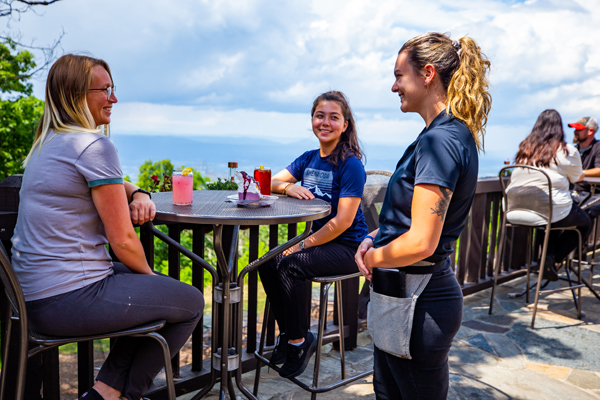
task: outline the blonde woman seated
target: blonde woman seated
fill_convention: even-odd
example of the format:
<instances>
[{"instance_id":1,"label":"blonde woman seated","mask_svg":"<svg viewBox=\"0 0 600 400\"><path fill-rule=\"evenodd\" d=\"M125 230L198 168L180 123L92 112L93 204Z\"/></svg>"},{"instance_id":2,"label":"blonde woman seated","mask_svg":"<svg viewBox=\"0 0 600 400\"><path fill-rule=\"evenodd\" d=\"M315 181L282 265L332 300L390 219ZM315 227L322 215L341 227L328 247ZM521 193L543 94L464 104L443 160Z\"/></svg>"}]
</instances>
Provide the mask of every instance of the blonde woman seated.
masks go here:
<instances>
[{"instance_id":1,"label":"blonde woman seated","mask_svg":"<svg viewBox=\"0 0 600 400\"><path fill-rule=\"evenodd\" d=\"M516 164L530 165L542 169L550 178L552 186L552 227L565 227L576 226L584 241L591 229L591 221L588 215L577 205L572 200L569 189L570 183L577 182L583 179L584 175L580 155L575 147L566 143L561 116L556 110L545 110L539 116L530 134L520 144L515 160ZM577 232L570 230L554 230L550 233L543 278L553 281L559 280L555 263L562 263L569 253L577 248L579 242ZM547 185L547 179L539 173L533 173L529 170L516 168L513 171L507 193L510 197L510 192L523 187L536 187L541 188ZM544 220L538 215L522 211L513 211L506 214L509 222L531 225L543 224Z\"/></svg>"},{"instance_id":2,"label":"blonde woman seated","mask_svg":"<svg viewBox=\"0 0 600 400\"><path fill-rule=\"evenodd\" d=\"M13 238L13 266L23 289L31 331L52 336L85 336L126 329L158 320L166 320L166 325L158 332L166 339L172 356L185 344L201 317L204 304L202 293L192 286L171 278L155 274L149 265L132 223L143 223L154 218L156 210L149 193L124 180L115 145L98 127L109 125L113 107L117 100L110 68L105 61L85 56L67 54L58 59L51 68L47 79L45 109L37 130L34 144L26 160L20 198L18 218ZM121 337L116 340L96 378L95 384L80 398L86 400L140 400L164 364L162 351L157 343L146 338ZM113 263L106 247L108 242L121 262Z\"/></svg>"}]
</instances>

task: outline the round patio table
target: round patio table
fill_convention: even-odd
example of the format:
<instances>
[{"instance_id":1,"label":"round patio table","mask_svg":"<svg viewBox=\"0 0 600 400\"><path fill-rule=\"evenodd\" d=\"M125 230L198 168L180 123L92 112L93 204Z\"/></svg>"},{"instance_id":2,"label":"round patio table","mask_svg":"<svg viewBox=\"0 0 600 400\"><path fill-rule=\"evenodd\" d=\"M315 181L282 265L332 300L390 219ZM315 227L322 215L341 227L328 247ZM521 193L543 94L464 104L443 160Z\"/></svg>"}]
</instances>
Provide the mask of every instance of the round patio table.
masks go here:
<instances>
[{"instance_id":1,"label":"round patio table","mask_svg":"<svg viewBox=\"0 0 600 400\"><path fill-rule=\"evenodd\" d=\"M271 206L254 208L240 207L233 203L228 201L227 196L237 195L237 191L220 191L202 190L193 192L193 203L189 205L174 205L172 201L172 192L152 193L152 199L156 205L157 211L156 220L171 222L199 224L248 225L258 225L283 224L312 221L325 217L330 213L330 204L319 199L303 200L286 196L280 196Z\"/></svg>"},{"instance_id":2,"label":"round patio table","mask_svg":"<svg viewBox=\"0 0 600 400\"><path fill-rule=\"evenodd\" d=\"M172 201L172 192L153 193L152 197L157 209L155 223L180 223L196 225L212 225L214 232L214 246L217 257L216 269L200 257L151 225L154 234L209 271L213 277L213 312L211 382L201 390L193 399L198 399L205 395L216 383L218 370L221 378L220 397L224 398L227 389L231 398L235 398L232 382L232 372L236 370L236 382L238 387L247 398L257 399L242 383L241 376L240 353L242 346L243 313L238 310L243 298L243 281L246 274L300 241L309 235L313 221L329 215L331 211L330 204L320 199L302 200L286 196L279 196L272 205L265 207L241 207L228 200L228 196L237 195L237 191L217 191L203 190L193 192L193 203L189 205L174 205ZM306 227L303 233L285 243L270 250L267 254L252 262L237 275L234 253L237 249L239 225L266 225L299 223L306 222ZM233 233L230 241L232 245L230 255L226 258L223 248L223 226L233 226ZM231 331L237 332L236 345L225 352L216 344L229 344ZM214 329L220 323L222 329ZM238 317L231 319L232 313ZM222 312L217 313L218 307Z\"/></svg>"}]
</instances>

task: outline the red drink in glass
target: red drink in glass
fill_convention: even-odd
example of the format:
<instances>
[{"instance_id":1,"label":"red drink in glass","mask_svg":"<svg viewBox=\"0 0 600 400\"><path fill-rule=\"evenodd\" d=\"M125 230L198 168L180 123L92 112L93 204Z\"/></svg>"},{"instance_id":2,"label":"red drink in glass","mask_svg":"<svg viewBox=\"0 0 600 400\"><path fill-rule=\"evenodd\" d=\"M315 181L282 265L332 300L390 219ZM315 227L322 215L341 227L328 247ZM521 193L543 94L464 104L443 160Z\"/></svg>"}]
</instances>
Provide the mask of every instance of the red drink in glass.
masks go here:
<instances>
[{"instance_id":1,"label":"red drink in glass","mask_svg":"<svg viewBox=\"0 0 600 400\"><path fill-rule=\"evenodd\" d=\"M269 169L263 168L263 166L259 166L261 167L254 170L254 180L258 183L260 187L260 191L262 195L271 195L271 170Z\"/></svg>"},{"instance_id":2,"label":"red drink in glass","mask_svg":"<svg viewBox=\"0 0 600 400\"><path fill-rule=\"evenodd\" d=\"M175 170L172 177L173 193L173 203L177 205L187 205L192 204L193 198L193 172L188 172L185 176L181 170Z\"/></svg>"}]
</instances>

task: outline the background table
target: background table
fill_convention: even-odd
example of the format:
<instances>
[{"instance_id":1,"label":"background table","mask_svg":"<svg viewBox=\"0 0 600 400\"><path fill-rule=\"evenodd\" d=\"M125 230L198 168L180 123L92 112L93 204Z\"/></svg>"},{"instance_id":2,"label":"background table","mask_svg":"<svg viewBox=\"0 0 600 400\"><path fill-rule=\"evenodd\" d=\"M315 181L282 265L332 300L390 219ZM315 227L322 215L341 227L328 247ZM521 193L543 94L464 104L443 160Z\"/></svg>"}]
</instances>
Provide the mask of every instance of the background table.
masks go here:
<instances>
[{"instance_id":1,"label":"background table","mask_svg":"<svg viewBox=\"0 0 600 400\"><path fill-rule=\"evenodd\" d=\"M194 398L200 398L213 387L216 382L218 370L220 373L221 383L220 396L224 399L226 387L231 398L235 398L231 377L231 372L235 370L237 387L249 398L255 398L241 383L240 355L242 340L242 321L243 317L240 306L243 295L243 281L246 274L256 269L261 264L277 255L309 235L313 221L327 216L330 212L330 204L319 199L303 200L281 195L271 206L255 208L239 207L234 203L227 201L227 196L238 194L234 191L204 191L194 191L192 204L185 206L173 205L171 192L155 193L152 198L157 208L157 214L154 223L177 223L197 225L212 225L214 232L214 245L217 258L216 269L198 256L155 228L153 228L154 234L196 262L204 266L213 275L213 312L212 347L212 376L211 383L202 389ZM306 221L306 227L303 233L285 243L272 249L262 257L250 263L238 276L237 271L236 256L239 225L257 225L288 224ZM230 347L230 336L234 332L234 346ZM231 231L224 231L224 226L232 227ZM221 347L227 347L227 351L223 351Z\"/></svg>"},{"instance_id":2,"label":"background table","mask_svg":"<svg viewBox=\"0 0 600 400\"><path fill-rule=\"evenodd\" d=\"M600 183L600 177L585 177L580 183L586 183L590 185L590 191L588 195L581 201L580 206L585 209L596 203L600 200L592 199L596 191L597 187Z\"/></svg>"},{"instance_id":3,"label":"background table","mask_svg":"<svg viewBox=\"0 0 600 400\"><path fill-rule=\"evenodd\" d=\"M590 191L588 195L580 204L580 205L584 210L600 202L600 197L593 197L596 193L598 184L600 186L600 177L585 177L582 181L582 183L586 183L590 185ZM593 239L592 258L590 262L592 266L589 280L582 277L582 281L595 296L600 301L600 293L594 288L593 281L593 267L595 262L596 248L596 243L598 230L597 221L592 221L593 231L591 235Z\"/></svg>"}]
</instances>

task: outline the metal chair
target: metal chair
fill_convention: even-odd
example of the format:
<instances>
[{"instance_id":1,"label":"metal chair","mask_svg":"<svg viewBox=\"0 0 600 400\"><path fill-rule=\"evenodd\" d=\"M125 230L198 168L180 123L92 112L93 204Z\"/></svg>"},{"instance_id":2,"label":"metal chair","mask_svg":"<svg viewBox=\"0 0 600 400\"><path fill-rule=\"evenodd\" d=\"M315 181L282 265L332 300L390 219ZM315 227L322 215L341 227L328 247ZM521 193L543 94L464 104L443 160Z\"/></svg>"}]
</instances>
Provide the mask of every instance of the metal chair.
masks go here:
<instances>
[{"instance_id":1,"label":"metal chair","mask_svg":"<svg viewBox=\"0 0 600 400\"><path fill-rule=\"evenodd\" d=\"M327 392L367 376L373 373L372 369L346 378L345 361L345 342L344 315L341 283L345 280L357 279L361 276L360 272L346 275L338 276L316 277L308 279L312 282L320 284L319 318L317 338L317 347L312 385L308 385L295 378L289 379L305 390L311 392L311 400L316 399L317 394ZM378 227L378 215L380 208L378 204L382 203L391 173L384 171L368 171L361 205L370 232ZM320 351L324 341L328 342L339 341L341 376L340 380L325 386L319 386L319 373L321 356ZM254 393L257 397L262 363L269 364L269 360L264 356L265 350L273 350L271 345L268 349L265 345L267 323L264 322L258 349L254 354L258 360L255 377ZM326 319L327 313L328 295L331 285L335 285L335 294L336 298L335 305L338 318L338 327L336 331L325 334L327 323ZM267 299L263 321L268 321L270 307ZM362 297L365 289L368 297L368 281L361 292ZM279 367L271 367L277 371L279 371Z\"/></svg>"},{"instance_id":2,"label":"metal chair","mask_svg":"<svg viewBox=\"0 0 600 400\"><path fill-rule=\"evenodd\" d=\"M577 310L577 318L581 320L581 288L583 287L581 271L581 262L577 261L578 266L577 273L577 281L572 281L569 270L573 267L567 262L566 268L567 278L559 278L568 282L570 286L554 289L542 290L548 283L542 285L542 276L544 269L550 232L554 230L575 230L578 234L579 239L578 252L578 260L582 260L582 239L580 233L575 226L555 228L551 228L552 212L552 184L549 176L542 170L533 166L515 164L504 167L500 170L499 177L502 190L504 212L502 214L502 219L500 229L500 238L494 268L494 279L490 301L489 314L492 314L495 291L498 281L498 277L506 244L506 232L507 228L521 227L532 228L529 232L526 244L527 248L526 264L527 286L525 290L526 302L529 302L529 291L536 285L536 289L531 327L533 330L535 321L539 296L543 294L568 290L572 291ZM531 234L533 229L544 230L544 235L538 273L538 282L530 286L531 258L533 243ZM507 192L507 187L510 180L510 172L516 169L526 169L528 174L536 174L538 179L548 183L542 187L536 185L516 187ZM518 223L508 221L506 215L511 212L526 212L537 217L538 222L529 224L524 222ZM577 289L577 298L575 294L574 289Z\"/></svg>"},{"instance_id":3,"label":"metal chair","mask_svg":"<svg viewBox=\"0 0 600 400\"><path fill-rule=\"evenodd\" d=\"M15 395L14 400L22 400L24 395L27 359L32 356L42 351L70 343L125 336L140 337L149 337L155 339L160 345L164 355L168 400L176 400L170 353L166 340L157 332L166 324L165 320L156 321L143 325L120 331L82 337L52 337L29 331L26 309L25 299L20 285L4 246L0 242L0 276L8 302L6 306L5 318L2 322L3 329L7 332L6 339L2 342L4 358L2 363L3 367L0 373L0 400L5 399L6 379L7 366L10 358L8 353L12 350L18 350L16 368ZM18 342L11 349L11 336L13 322L18 326ZM80 396L86 388L79 388Z\"/></svg>"}]
</instances>

